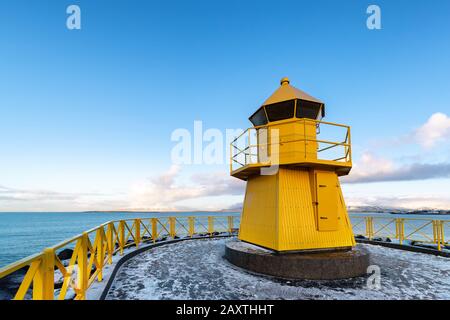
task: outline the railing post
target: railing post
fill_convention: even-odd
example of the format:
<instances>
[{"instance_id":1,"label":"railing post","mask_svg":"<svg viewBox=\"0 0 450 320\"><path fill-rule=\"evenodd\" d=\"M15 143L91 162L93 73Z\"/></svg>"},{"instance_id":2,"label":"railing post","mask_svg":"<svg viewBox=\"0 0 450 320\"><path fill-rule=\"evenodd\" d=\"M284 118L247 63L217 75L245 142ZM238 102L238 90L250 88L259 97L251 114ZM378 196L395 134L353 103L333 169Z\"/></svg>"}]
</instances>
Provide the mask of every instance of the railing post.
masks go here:
<instances>
[{"instance_id":1,"label":"railing post","mask_svg":"<svg viewBox=\"0 0 450 320\"><path fill-rule=\"evenodd\" d=\"M433 241L436 245L438 241L437 229L436 231L437 228L436 223L436 221L435 220L432 220L433 237Z\"/></svg>"},{"instance_id":2,"label":"railing post","mask_svg":"<svg viewBox=\"0 0 450 320\"><path fill-rule=\"evenodd\" d=\"M399 239L400 232L399 231L399 227L398 218L396 218L395 221L395 229L396 227L395 234L395 239Z\"/></svg>"},{"instance_id":3,"label":"railing post","mask_svg":"<svg viewBox=\"0 0 450 320\"><path fill-rule=\"evenodd\" d=\"M438 250L441 251L442 247L443 242L444 244L443 227L443 222L439 220L434 220L432 221L433 225L433 235L434 241L437 245Z\"/></svg>"},{"instance_id":4,"label":"railing post","mask_svg":"<svg viewBox=\"0 0 450 320\"><path fill-rule=\"evenodd\" d=\"M401 232L401 240L400 244L402 244L405 236L404 233L404 219L401 219L401 230L400 228Z\"/></svg>"},{"instance_id":5,"label":"railing post","mask_svg":"<svg viewBox=\"0 0 450 320\"><path fill-rule=\"evenodd\" d=\"M135 219L135 243L136 247L138 247L141 241L141 235L140 230L141 220L139 219Z\"/></svg>"},{"instance_id":6,"label":"railing post","mask_svg":"<svg viewBox=\"0 0 450 320\"><path fill-rule=\"evenodd\" d=\"M371 239L373 238L375 234L374 233L374 228L373 217L371 217L370 220L370 225L371 235Z\"/></svg>"},{"instance_id":7,"label":"railing post","mask_svg":"<svg viewBox=\"0 0 450 320\"><path fill-rule=\"evenodd\" d=\"M440 230L441 239L441 243L445 245L445 231L444 233L445 228L445 226L444 228L445 223L444 221L440 221L440 226L441 232Z\"/></svg>"},{"instance_id":8,"label":"railing post","mask_svg":"<svg viewBox=\"0 0 450 320\"><path fill-rule=\"evenodd\" d=\"M194 217L188 217L189 229L189 236L192 237L195 233L195 222Z\"/></svg>"},{"instance_id":9,"label":"railing post","mask_svg":"<svg viewBox=\"0 0 450 320\"><path fill-rule=\"evenodd\" d=\"M103 279L103 271L105 256L105 244L104 227L102 226L98 229L96 237L99 237L98 242L97 255L97 259L98 269L100 270L97 277L98 282L101 282Z\"/></svg>"},{"instance_id":10,"label":"railing post","mask_svg":"<svg viewBox=\"0 0 450 320\"><path fill-rule=\"evenodd\" d=\"M119 243L120 253L122 256L124 248L125 244L125 222L124 220L120 220L119 222L118 229Z\"/></svg>"},{"instance_id":11,"label":"railing post","mask_svg":"<svg viewBox=\"0 0 450 320\"><path fill-rule=\"evenodd\" d=\"M156 241L158 235L157 231L157 227L158 219L156 218L151 218L152 230L152 236L151 234L153 242L157 242Z\"/></svg>"},{"instance_id":12,"label":"railing post","mask_svg":"<svg viewBox=\"0 0 450 320\"><path fill-rule=\"evenodd\" d=\"M371 217L365 217L366 227L366 237L370 240L372 239L373 235L373 218Z\"/></svg>"},{"instance_id":13,"label":"railing post","mask_svg":"<svg viewBox=\"0 0 450 320\"><path fill-rule=\"evenodd\" d=\"M230 165L229 163L230 168L230 172L232 172L233 167L232 163L233 165L233 143L234 143L233 141L230 145L229 152L230 150L230 158L229 156Z\"/></svg>"},{"instance_id":14,"label":"railing post","mask_svg":"<svg viewBox=\"0 0 450 320\"><path fill-rule=\"evenodd\" d=\"M233 230L234 226L234 217L232 216L228 216L228 232L231 234Z\"/></svg>"},{"instance_id":15,"label":"railing post","mask_svg":"<svg viewBox=\"0 0 450 320\"><path fill-rule=\"evenodd\" d=\"M399 241L400 246L402 243L403 245L404 237L404 223L403 218L397 218L396 221L396 235Z\"/></svg>"},{"instance_id":16,"label":"railing post","mask_svg":"<svg viewBox=\"0 0 450 320\"><path fill-rule=\"evenodd\" d=\"M214 231L214 217L209 216L208 219L208 232L210 235L211 236Z\"/></svg>"},{"instance_id":17,"label":"railing post","mask_svg":"<svg viewBox=\"0 0 450 320\"><path fill-rule=\"evenodd\" d=\"M176 235L176 231L175 227L176 228L175 224L176 222L176 218L174 217L169 217L169 233L170 237L174 238Z\"/></svg>"},{"instance_id":18,"label":"railing post","mask_svg":"<svg viewBox=\"0 0 450 320\"><path fill-rule=\"evenodd\" d=\"M54 300L54 271L55 257L55 253L54 249L48 248L44 250L42 260L36 273L33 279L33 300Z\"/></svg>"},{"instance_id":19,"label":"railing post","mask_svg":"<svg viewBox=\"0 0 450 320\"><path fill-rule=\"evenodd\" d=\"M442 232L441 227L441 221L435 221L437 222L438 238L438 250L441 251L441 245L442 239L441 230Z\"/></svg>"},{"instance_id":20,"label":"railing post","mask_svg":"<svg viewBox=\"0 0 450 320\"><path fill-rule=\"evenodd\" d=\"M352 157L351 142L351 130L349 126L348 128L348 142L349 146L348 149L349 155L349 159L350 163L352 161Z\"/></svg>"},{"instance_id":21,"label":"railing post","mask_svg":"<svg viewBox=\"0 0 450 320\"><path fill-rule=\"evenodd\" d=\"M81 241L78 255L77 264L78 269L77 272L78 284L77 282L78 289L77 299L81 300L86 300L86 292L88 285L88 281L90 273L90 270L88 270L88 235L85 231L81 237L79 241Z\"/></svg>"},{"instance_id":22,"label":"railing post","mask_svg":"<svg viewBox=\"0 0 450 320\"><path fill-rule=\"evenodd\" d=\"M115 250L113 241L114 235L114 226L113 222L109 222L111 223L108 223L107 231L106 235L108 259L108 264L112 264L112 259L114 251Z\"/></svg>"}]
</instances>

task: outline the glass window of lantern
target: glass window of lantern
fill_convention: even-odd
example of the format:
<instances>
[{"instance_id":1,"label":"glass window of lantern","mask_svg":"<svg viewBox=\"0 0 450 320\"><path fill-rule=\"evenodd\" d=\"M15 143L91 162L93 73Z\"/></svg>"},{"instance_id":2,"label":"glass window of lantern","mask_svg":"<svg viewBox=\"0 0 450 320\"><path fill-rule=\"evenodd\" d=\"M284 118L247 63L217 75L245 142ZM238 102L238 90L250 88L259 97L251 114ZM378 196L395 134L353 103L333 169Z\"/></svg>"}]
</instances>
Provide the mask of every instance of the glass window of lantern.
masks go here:
<instances>
[{"instance_id":1,"label":"glass window of lantern","mask_svg":"<svg viewBox=\"0 0 450 320\"><path fill-rule=\"evenodd\" d=\"M253 114L250 118L250 120L254 126L258 126L267 124L267 118L265 113L264 108L260 108L258 111Z\"/></svg>"},{"instance_id":2,"label":"glass window of lantern","mask_svg":"<svg viewBox=\"0 0 450 320\"><path fill-rule=\"evenodd\" d=\"M298 100L297 105L296 117L299 118L303 118L314 119L314 120L323 118L322 117L322 108L321 110L322 104L320 103L303 100Z\"/></svg>"},{"instance_id":3,"label":"glass window of lantern","mask_svg":"<svg viewBox=\"0 0 450 320\"><path fill-rule=\"evenodd\" d=\"M265 106L265 108L267 113L268 119L270 122L288 119L294 117L295 100L288 100L290 101L285 101Z\"/></svg>"}]
</instances>

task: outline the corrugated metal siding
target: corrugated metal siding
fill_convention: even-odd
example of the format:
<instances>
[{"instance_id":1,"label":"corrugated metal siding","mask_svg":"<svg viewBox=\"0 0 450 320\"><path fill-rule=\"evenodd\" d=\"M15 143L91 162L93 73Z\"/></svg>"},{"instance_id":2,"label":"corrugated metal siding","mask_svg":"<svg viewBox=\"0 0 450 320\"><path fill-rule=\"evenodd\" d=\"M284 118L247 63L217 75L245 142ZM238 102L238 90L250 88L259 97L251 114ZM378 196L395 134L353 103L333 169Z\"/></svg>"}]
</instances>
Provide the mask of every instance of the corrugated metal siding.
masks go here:
<instances>
[{"instance_id":1,"label":"corrugated metal siding","mask_svg":"<svg viewBox=\"0 0 450 320\"><path fill-rule=\"evenodd\" d=\"M345 247L354 245L354 241L352 232L345 206L339 201L338 209L339 221L339 227L337 231L318 231L316 223L316 215L313 204L313 193L315 185L311 186L309 171L300 169L285 169L280 169L279 188L279 251L288 250L317 249L336 247Z\"/></svg>"},{"instance_id":2,"label":"corrugated metal siding","mask_svg":"<svg viewBox=\"0 0 450 320\"><path fill-rule=\"evenodd\" d=\"M248 180L240 228L239 239L278 251L293 250L305 250L341 247L347 247L355 245L351 225L347 213L340 188L336 188L338 194L336 198L338 202L338 231L318 231L316 220L316 212L313 204L314 200L315 184L313 177L314 172L310 172L306 169L292 169L280 168L276 175L268 176L259 176L253 177ZM338 178L335 174L336 184Z\"/></svg>"}]
</instances>

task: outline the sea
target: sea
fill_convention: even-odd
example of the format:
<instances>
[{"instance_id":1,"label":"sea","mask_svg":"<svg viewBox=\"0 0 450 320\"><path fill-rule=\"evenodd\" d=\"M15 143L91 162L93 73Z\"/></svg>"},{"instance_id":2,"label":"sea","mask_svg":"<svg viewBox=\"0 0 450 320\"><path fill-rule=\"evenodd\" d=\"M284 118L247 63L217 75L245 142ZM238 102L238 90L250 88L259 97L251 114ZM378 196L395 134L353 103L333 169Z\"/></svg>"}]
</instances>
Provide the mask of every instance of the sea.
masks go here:
<instances>
[{"instance_id":1,"label":"sea","mask_svg":"<svg viewBox=\"0 0 450 320\"><path fill-rule=\"evenodd\" d=\"M10 213L0 212L0 268L28 256L39 252L46 247L52 246L64 240L72 237L108 221L124 219L161 217L176 216L239 216L240 212L190 212L162 213L148 212L144 213L128 212L19 212ZM367 215L376 216L385 221L396 217L409 218L413 215L379 213L352 213L351 218L355 223L359 219ZM419 219L417 222L408 223L407 230L424 222L420 219L432 219L450 220L450 215L414 215L414 219ZM432 228L429 226L420 231L432 237ZM364 226L364 222L359 225Z\"/></svg>"}]
</instances>

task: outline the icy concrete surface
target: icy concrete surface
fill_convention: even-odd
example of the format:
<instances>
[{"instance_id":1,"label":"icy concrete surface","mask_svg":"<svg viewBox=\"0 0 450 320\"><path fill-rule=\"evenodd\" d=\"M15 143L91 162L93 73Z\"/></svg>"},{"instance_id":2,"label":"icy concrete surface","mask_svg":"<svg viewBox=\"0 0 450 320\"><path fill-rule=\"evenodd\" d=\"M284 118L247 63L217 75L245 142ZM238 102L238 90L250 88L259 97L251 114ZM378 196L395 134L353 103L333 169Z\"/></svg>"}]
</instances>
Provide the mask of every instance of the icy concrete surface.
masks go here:
<instances>
[{"instance_id":1,"label":"icy concrete surface","mask_svg":"<svg viewBox=\"0 0 450 320\"><path fill-rule=\"evenodd\" d=\"M379 246L363 245L372 253L372 263L381 267L381 288L377 290L367 288L367 277L334 281L282 281L249 273L230 264L222 258L224 251L224 244L231 239L186 241L151 249L127 261L118 272L115 281L108 294L107 299L450 299L450 259L441 257L392 249Z\"/></svg>"}]
</instances>

